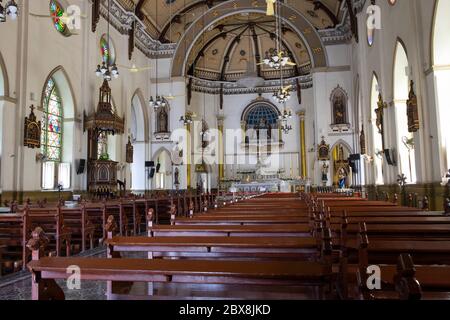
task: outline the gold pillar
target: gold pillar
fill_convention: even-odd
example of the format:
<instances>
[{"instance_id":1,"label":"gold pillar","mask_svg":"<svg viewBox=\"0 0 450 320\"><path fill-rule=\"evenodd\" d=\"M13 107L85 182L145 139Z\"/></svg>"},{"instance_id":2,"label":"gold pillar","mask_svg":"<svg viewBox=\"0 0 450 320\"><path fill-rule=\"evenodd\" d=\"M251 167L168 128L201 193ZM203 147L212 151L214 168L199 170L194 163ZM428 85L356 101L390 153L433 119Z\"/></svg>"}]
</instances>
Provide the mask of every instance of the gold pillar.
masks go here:
<instances>
[{"instance_id":1,"label":"gold pillar","mask_svg":"<svg viewBox=\"0 0 450 320\"><path fill-rule=\"evenodd\" d=\"M296 113L299 117L300 121L300 146L301 152L300 156L301 160L300 171L300 176L304 178L308 177L307 176L307 164L306 149L306 145L305 124L305 111L303 110Z\"/></svg>"},{"instance_id":2,"label":"gold pillar","mask_svg":"<svg viewBox=\"0 0 450 320\"><path fill-rule=\"evenodd\" d=\"M223 115L218 115L217 118L217 122L219 134L219 157L218 161L219 180L219 184L225 178L224 167L225 160L224 157L224 143L223 139L224 129L224 124L225 116Z\"/></svg>"},{"instance_id":3,"label":"gold pillar","mask_svg":"<svg viewBox=\"0 0 450 320\"><path fill-rule=\"evenodd\" d=\"M187 173L187 178L186 176L187 184L187 189L193 188L192 187L191 171L192 166L191 164L192 160L191 143L191 124L189 123L185 125L186 129L186 143L187 151L186 149ZM186 113L186 117L188 117L192 119L193 115L192 113Z\"/></svg>"}]
</instances>

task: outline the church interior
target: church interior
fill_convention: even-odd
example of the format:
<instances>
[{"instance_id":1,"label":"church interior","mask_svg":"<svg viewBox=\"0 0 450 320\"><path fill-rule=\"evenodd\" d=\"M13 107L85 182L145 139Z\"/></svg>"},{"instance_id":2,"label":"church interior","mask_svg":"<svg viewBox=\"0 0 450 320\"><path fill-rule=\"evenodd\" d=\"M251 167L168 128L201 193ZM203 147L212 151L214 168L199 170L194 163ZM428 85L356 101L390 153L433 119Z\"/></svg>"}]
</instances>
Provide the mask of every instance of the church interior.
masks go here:
<instances>
[{"instance_id":1,"label":"church interior","mask_svg":"<svg viewBox=\"0 0 450 320\"><path fill-rule=\"evenodd\" d=\"M1 0L0 5L0 129L0 300L167 300L176 299L325 300L450 300L450 129L445 122L450 119L450 0Z\"/></svg>"}]
</instances>

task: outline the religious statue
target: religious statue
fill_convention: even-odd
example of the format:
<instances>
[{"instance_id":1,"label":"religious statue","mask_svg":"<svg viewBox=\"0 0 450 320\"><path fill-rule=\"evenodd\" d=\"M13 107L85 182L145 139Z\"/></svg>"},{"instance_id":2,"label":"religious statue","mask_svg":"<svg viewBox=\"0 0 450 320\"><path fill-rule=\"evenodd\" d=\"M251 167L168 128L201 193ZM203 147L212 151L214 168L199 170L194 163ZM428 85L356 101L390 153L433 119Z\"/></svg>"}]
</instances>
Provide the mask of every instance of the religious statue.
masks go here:
<instances>
[{"instance_id":1,"label":"religious statue","mask_svg":"<svg viewBox=\"0 0 450 320\"><path fill-rule=\"evenodd\" d=\"M379 99L377 105L378 106L375 110L376 116L376 125L378 129L379 134L383 135L384 133L384 128L383 130L384 122L384 109L387 108L387 105L383 100L381 93L379 95Z\"/></svg>"},{"instance_id":2,"label":"religious statue","mask_svg":"<svg viewBox=\"0 0 450 320\"><path fill-rule=\"evenodd\" d=\"M175 168L174 177L174 183L175 185L179 185L180 184L179 177L179 169L177 168Z\"/></svg>"},{"instance_id":3,"label":"religious statue","mask_svg":"<svg viewBox=\"0 0 450 320\"><path fill-rule=\"evenodd\" d=\"M408 127L408 131L411 132L416 132L418 131L420 127L418 110L417 97L414 91L414 83L411 79L410 86L409 97L407 101L407 111Z\"/></svg>"},{"instance_id":4,"label":"religious statue","mask_svg":"<svg viewBox=\"0 0 450 320\"><path fill-rule=\"evenodd\" d=\"M342 96L338 96L335 98L334 105L334 124L345 124L346 122L345 105L344 105Z\"/></svg>"},{"instance_id":5,"label":"religious statue","mask_svg":"<svg viewBox=\"0 0 450 320\"><path fill-rule=\"evenodd\" d=\"M329 160L330 158L330 145L325 142L325 137L322 137L322 140L318 148L318 160Z\"/></svg>"},{"instance_id":6,"label":"religious statue","mask_svg":"<svg viewBox=\"0 0 450 320\"><path fill-rule=\"evenodd\" d=\"M166 110L166 108L161 108L158 115L158 132L168 132L168 116Z\"/></svg>"},{"instance_id":7,"label":"religious statue","mask_svg":"<svg viewBox=\"0 0 450 320\"><path fill-rule=\"evenodd\" d=\"M266 134L267 140L271 140L271 127L266 118L262 117L263 118L260 118L258 125L255 127L257 135L257 139L260 139L261 135L261 131L262 132L266 131Z\"/></svg>"},{"instance_id":8,"label":"religious statue","mask_svg":"<svg viewBox=\"0 0 450 320\"><path fill-rule=\"evenodd\" d=\"M338 184L340 189L344 189L345 187L346 177L347 177L344 169L342 168L340 168L338 174Z\"/></svg>"},{"instance_id":9,"label":"religious statue","mask_svg":"<svg viewBox=\"0 0 450 320\"><path fill-rule=\"evenodd\" d=\"M322 181L324 185L326 185L328 181L328 171L329 167L326 162L323 162L322 171Z\"/></svg>"},{"instance_id":10,"label":"religious statue","mask_svg":"<svg viewBox=\"0 0 450 320\"><path fill-rule=\"evenodd\" d=\"M364 125L362 125L362 128L360 134L360 150L362 155L365 155L366 153L366 140L365 136Z\"/></svg>"}]
</instances>

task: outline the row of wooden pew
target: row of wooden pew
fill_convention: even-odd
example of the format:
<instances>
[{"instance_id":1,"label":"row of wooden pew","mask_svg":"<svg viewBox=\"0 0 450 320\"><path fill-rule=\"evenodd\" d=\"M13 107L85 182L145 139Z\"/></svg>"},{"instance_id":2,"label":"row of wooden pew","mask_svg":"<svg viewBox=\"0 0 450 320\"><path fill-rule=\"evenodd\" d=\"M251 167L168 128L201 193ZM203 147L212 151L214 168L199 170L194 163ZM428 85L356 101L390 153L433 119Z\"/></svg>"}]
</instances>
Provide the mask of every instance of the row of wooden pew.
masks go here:
<instances>
[{"instance_id":1,"label":"row of wooden pew","mask_svg":"<svg viewBox=\"0 0 450 320\"><path fill-rule=\"evenodd\" d=\"M265 195L248 199L187 217L174 215L171 226L155 224L153 209L149 210L147 217L147 236L129 237L117 235L117 224L113 216L108 217L106 228L107 259L62 258L42 257L39 253L40 245L34 247L35 259L27 266L34 275L33 280L33 299L47 299L48 291L42 291L50 285L55 289L52 297L64 298L63 290L57 287L54 279L67 278L66 268L72 265L80 266L82 280L107 280L107 298L112 299L139 299L192 298L196 296L192 290L185 292L177 290L167 297L165 287L174 285L204 286L202 298L216 298L220 297L235 298L293 298L306 297L320 299L329 298L332 293L332 252L331 233L324 230L320 236L314 237L310 231L310 221L305 203L296 195ZM132 283L138 281L147 283L145 295L133 296ZM144 254L146 258L127 258L128 253ZM36 243L46 243L41 238L36 231Z\"/></svg>"},{"instance_id":2,"label":"row of wooden pew","mask_svg":"<svg viewBox=\"0 0 450 320\"><path fill-rule=\"evenodd\" d=\"M450 290L450 217L443 211L433 212L397 206L395 202L376 202L337 198L330 195L321 195L314 197L306 197L310 210L314 215L318 228L330 228L332 235L333 247L333 261L339 265L336 286L339 296L344 299L448 299Z\"/></svg>"},{"instance_id":3,"label":"row of wooden pew","mask_svg":"<svg viewBox=\"0 0 450 320\"><path fill-rule=\"evenodd\" d=\"M370 201L357 197L324 193L319 194L268 194L220 204L216 202L213 208L206 207L200 212L179 213L175 205L169 205L170 225L158 223L154 209L148 207L146 217L146 236L131 235L121 232L120 222L115 215L108 215L104 228L107 258L79 258L47 257L45 251L48 241L43 228L36 229L28 245L33 254L33 261L27 265L32 274L33 299L47 299L64 298L65 291L56 285L55 279L67 279L70 275L66 270L73 265L80 267L82 281L98 280L107 282L107 299L219 298L250 298L375 299L447 298L447 281L446 275L449 253L447 246L450 222L445 213L398 206L396 202ZM136 282L146 282L145 290L136 295ZM421 274L436 270L437 277L426 277ZM381 271L373 279L370 270ZM422 265L415 267L413 261Z\"/></svg>"},{"instance_id":4,"label":"row of wooden pew","mask_svg":"<svg viewBox=\"0 0 450 320\"><path fill-rule=\"evenodd\" d=\"M26 248L26 244L30 237L32 230L40 226L46 233L50 240L46 250L46 255L67 256L97 247L106 236L105 229L107 217L113 215L118 223L118 233L123 236L139 235L146 231L146 213L149 209L153 210L155 223L170 223L170 208L175 207L177 212L181 215L189 216L191 213L204 211L208 207L213 207L218 195L212 194L197 194L166 198L145 198L139 197L99 202L89 201L83 201L74 205L66 206L64 202L60 203L49 203L42 201L34 203L28 202L21 206L11 204L12 213L0 214L0 275L23 269L30 258L30 251Z\"/></svg>"}]
</instances>

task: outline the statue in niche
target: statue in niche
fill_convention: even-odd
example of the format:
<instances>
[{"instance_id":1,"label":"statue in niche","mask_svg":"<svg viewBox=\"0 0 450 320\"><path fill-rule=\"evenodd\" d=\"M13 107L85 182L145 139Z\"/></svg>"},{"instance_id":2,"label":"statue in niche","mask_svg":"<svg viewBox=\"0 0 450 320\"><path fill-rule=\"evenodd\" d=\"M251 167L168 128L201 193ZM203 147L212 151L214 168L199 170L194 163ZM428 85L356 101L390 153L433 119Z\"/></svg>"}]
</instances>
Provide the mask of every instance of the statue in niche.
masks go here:
<instances>
[{"instance_id":1,"label":"statue in niche","mask_svg":"<svg viewBox=\"0 0 450 320\"><path fill-rule=\"evenodd\" d=\"M342 96L338 96L335 98L334 105L334 124L345 124L346 122L346 115L345 106L343 102L343 98Z\"/></svg>"},{"instance_id":2,"label":"statue in niche","mask_svg":"<svg viewBox=\"0 0 450 320\"><path fill-rule=\"evenodd\" d=\"M347 96L344 90L338 85L333 91L330 98L332 110L332 125L342 125L347 124Z\"/></svg>"},{"instance_id":3,"label":"statue in niche","mask_svg":"<svg viewBox=\"0 0 450 320\"><path fill-rule=\"evenodd\" d=\"M387 104L383 102L383 99L380 92L379 97L379 99L377 103L377 107L378 106L375 110L376 116L376 125L378 129L379 134L383 135L384 133L383 127L384 123L384 109L387 108Z\"/></svg>"},{"instance_id":4,"label":"statue in niche","mask_svg":"<svg viewBox=\"0 0 450 320\"><path fill-rule=\"evenodd\" d=\"M345 187L346 180L347 176L345 171L344 168L340 168L338 174L338 185L340 189L344 189Z\"/></svg>"},{"instance_id":5,"label":"statue in niche","mask_svg":"<svg viewBox=\"0 0 450 320\"><path fill-rule=\"evenodd\" d=\"M163 133L169 132L168 131L168 115L166 109L167 108L161 108L161 109L158 114L158 132Z\"/></svg>"},{"instance_id":6,"label":"statue in niche","mask_svg":"<svg viewBox=\"0 0 450 320\"><path fill-rule=\"evenodd\" d=\"M326 162L323 162L322 171L321 169L322 177L321 179L325 187L326 183L327 185L328 179L328 171L329 167Z\"/></svg>"},{"instance_id":7,"label":"statue in niche","mask_svg":"<svg viewBox=\"0 0 450 320\"><path fill-rule=\"evenodd\" d=\"M418 110L417 97L414 91L414 83L411 79L410 84L410 86L409 97L407 101L407 111L408 127L408 131L412 133L418 131L420 127Z\"/></svg>"},{"instance_id":8,"label":"statue in niche","mask_svg":"<svg viewBox=\"0 0 450 320\"><path fill-rule=\"evenodd\" d=\"M177 168L175 168L174 177L174 183L176 186L180 184L179 177L179 169Z\"/></svg>"},{"instance_id":9,"label":"statue in niche","mask_svg":"<svg viewBox=\"0 0 450 320\"><path fill-rule=\"evenodd\" d=\"M266 133L267 140L271 140L271 127L267 120L263 117L261 118L260 119L258 125L256 126L257 136L258 141L261 137L261 133L267 132Z\"/></svg>"}]
</instances>

